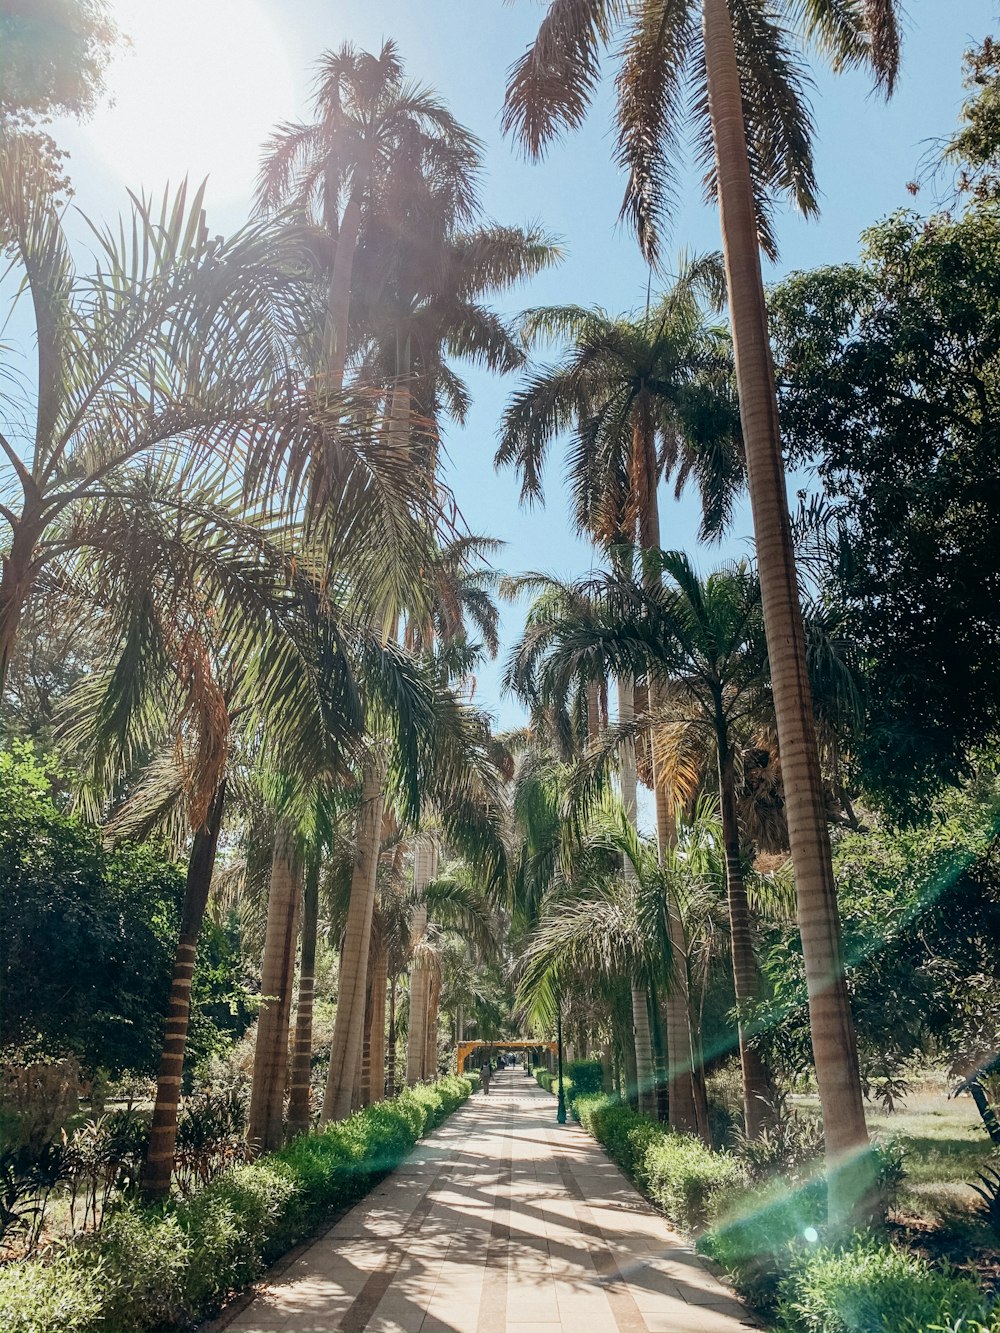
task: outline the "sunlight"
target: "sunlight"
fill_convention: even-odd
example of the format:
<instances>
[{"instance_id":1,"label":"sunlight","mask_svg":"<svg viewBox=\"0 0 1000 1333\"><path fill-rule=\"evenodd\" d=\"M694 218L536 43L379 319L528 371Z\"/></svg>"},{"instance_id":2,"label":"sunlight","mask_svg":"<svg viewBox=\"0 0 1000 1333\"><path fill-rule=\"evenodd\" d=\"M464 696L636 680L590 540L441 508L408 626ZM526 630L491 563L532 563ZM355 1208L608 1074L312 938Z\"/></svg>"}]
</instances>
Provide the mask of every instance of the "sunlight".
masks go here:
<instances>
[{"instance_id":1,"label":"sunlight","mask_svg":"<svg viewBox=\"0 0 1000 1333\"><path fill-rule=\"evenodd\" d=\"M208 175L210 195L217 203L248 197L255 176L260 147L277 122L294 114L294 79L281 34L255 0L172 0L168 5L145 0L115 0L116 18L132 45L115 59L108 81L114 105L102 107L88 127L88 136L102 157L129 185L158 192L166 181L179 182L185 175L196 182Z\"/></svg>"}]
</instances>

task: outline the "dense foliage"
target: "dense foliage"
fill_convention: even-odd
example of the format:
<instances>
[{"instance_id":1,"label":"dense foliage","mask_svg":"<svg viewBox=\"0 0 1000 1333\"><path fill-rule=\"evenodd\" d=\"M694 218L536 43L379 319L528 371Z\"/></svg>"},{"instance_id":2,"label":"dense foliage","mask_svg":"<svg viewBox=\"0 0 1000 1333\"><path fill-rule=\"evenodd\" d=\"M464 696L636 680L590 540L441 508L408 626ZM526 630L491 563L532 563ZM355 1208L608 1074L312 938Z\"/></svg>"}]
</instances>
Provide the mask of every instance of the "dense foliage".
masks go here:
<instances>
[{"instance_id":1,"label":"dense foliage","mask_svg":"<svg viewBox=\"0 0 1000 1333\"><path fill-rule=\"evenodd\" d=\"M992 208L953 218L898 214L865 233L860 261L792 275L771 296L784 440L793 463L814 465L827 504L804 533L803 549L823 596L842 610L867 697L866 725L854 745L855 781L902 813L922 808L935 788L967 772L971 752L996 738L1000 723L1000 271L1000 218Z\"/></svg>"},{"instance_id":2,"label":"dense foliage","mask_svg":"<svg viewBox=\"0 0 1000 1333\"><path fill-rule=\"evenodd\" d=\"M74 1054L85 1070L155 1072L184 882L179 869L152 846L121 843L108 850L98 830L70 812L53 762L37 759L27 747L0 754L0 995L0 1046L14 1062ZM195 1062L244 1030L251 1016L243 965L231 931L218 927L207 929L200 945L190 1061Z\"/></svg>"}]
</instances>

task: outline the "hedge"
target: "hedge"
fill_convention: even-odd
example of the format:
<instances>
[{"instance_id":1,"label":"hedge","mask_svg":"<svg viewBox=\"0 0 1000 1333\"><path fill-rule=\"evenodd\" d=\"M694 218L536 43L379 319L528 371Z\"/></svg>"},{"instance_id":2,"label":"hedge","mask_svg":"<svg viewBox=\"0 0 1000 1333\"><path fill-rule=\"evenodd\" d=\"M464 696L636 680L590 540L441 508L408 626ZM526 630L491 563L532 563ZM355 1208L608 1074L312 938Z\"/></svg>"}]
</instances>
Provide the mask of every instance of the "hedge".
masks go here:
<instances>
[{"instance_id":1,"label":"hedge","mask_svg":"<svg viewBox=\"0 0 1000 1333\"><path fill-rule=\"evenodd\" d=\"M740 1187L744 1178L738 1163L729 1153L711 1151L696 1137L675 1132L609 1097L600 1094L577 1098L575 1111L581 1123L605 1148L609 1155L651 1198L675 1224L696 1232L706 1226L714 1197Z\"/></svg>"},{"instance_id":2,"label":"hedge","mask_svg":"<svg viewBox=\"0 0 1000 1333\"><path fill-rule=\"evenodd\" d=\"M602 1067L599 1060L581 1060L569 1061L564 1067L563 1083L564 1099L571 1110L577 1098L599 1094L602 1086L603 1074ZM545 1090L558 1096L558 1074L549 1072L545 1067L538 1066L533 1071L537 1083Z\"/></svg>"},{"instance_id":3,"label":"hedge","mask_svg":"<svg viewBox=\"0 0 1000 1333\"><path fill-rule=\"evenodd\" d=\"M333 1210L352 1205L403 1158L419 1138L437 1126L470 1095L472 1084L466 1077L451 1076L406 1090L393 1100L373 1105L316 1133L301 1135L278 1152L226 1171L190 1198L154 1208L126 1202L109 1216L99 1234L82 1239L48 1262L35 1261L0 1268L0 1328L6 1333L130 1333L190 1324L214 1312L228 1295L253 1281L275 1258L316 1229Z\"/></svg>"}]
</instances>

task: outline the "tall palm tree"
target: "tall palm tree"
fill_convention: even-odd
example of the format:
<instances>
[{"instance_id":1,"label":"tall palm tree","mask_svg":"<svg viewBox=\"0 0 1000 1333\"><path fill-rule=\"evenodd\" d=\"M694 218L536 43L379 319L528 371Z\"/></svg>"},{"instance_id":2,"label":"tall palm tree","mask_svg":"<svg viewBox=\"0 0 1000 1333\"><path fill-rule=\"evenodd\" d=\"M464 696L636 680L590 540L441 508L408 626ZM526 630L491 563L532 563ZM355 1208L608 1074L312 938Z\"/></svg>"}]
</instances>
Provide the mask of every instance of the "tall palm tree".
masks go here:
<instances>
[{"instance_id":1,"label":"tall palm tree","mask_svg":"<svg viewBox=\"0 0 1000 1333\"><path fill-rule=\"evenodd\" d=\"M325 53L318 64L313 123L280 125L265 149L258 184L258 206L265 214L291 205L297 207L318 230L317 241L325 251L328 276L322 346L318 353L335 391L342 387L349 351L349 328L355 257L366 216L379 192L387 189L397 173L405 169L415 150L425 162L432 162L439 187L448 192L453 216L470 218L477 204L476 176L481 148L480 142L457 122L433 93L405 80L403 66L394 43L386 40L377 56L347 46Z\"/></svg>"},{"instance_id":2,"label":"tall palm tree","mask_svg":"<svg viewBox=\"0 0 1000 1333\"><path fill-rule=\"evenodd\" d=\"M523 474L522 497L538 498L541 467L552 439L568 426L574 433L569 472L577 526L605 548L636 540L642 549L656 549L661 541L657 487L662 476L673 477L678 492L693 474L701 491L704 535L717 535L725 525L742 479L741 445L727 336L705 316L703 300L718 300L721 275L716 258L686 261L677 280L642 317L613 319L604 312L570 308L529 312L525 320L526 335L566 336L571 341L559 364L534 372L506 410L496 463L515 463ZM707 1120L694 1081L686 968L678 963L667 999L668 1044L671 1050L670 1122L678 1129L707 1131ZM675 825L663 784L655 780L658 841L664 853ZM672 941L676 960L685 956L681 914L672 914ZM631 712L630 682L619 682L620 707ZM645 1004L636 999L637 1031L645 1033Z\"/></svg>"},{"instance_id":3,"label":"tall palm tree","mask_svg":"<svg viewBox=\"0 0 1000 1333\"><path fill-rule=\"evenodd\" d=\"M179 748L184 758L174 792L184 797L193 834L149 1150L143 1173L144 1192L160 1198L169 1190L196 944L207 901L224 810L229 759L237 738L249 750L265 741L281 750L292 770L337 769L357 742L362 719L348 636L356 633L345 611L319 595L320 576L279 525L268 528L190 490L179 508L171 469L163 480L148 471L101 506L100 524L109 539L98 560L76 558L62 570L64 581L99 626L102 657L96 669L77 686L70 704L75 722L68 735L86 757L98 791L112 789L157 751ZM162 764L152 764L143 803L163 809Z\"/></svg>"},{"instance_id":4,"label":"tall palm tree","mask_svg":"<svg viewBox=\"0 0 1000 1333\"><path fill-rule=\"evenodd\" d=\"M653 730L653 747L658 756L661 779L675 789L697 769L697 752L709 746L714 752L726 862L731 947L744 1092L744 1113L747 1133L754 1137L761 1131L768 1078L759 1056L746 1038L745 1011L759 996L745 884L737 799L737 739L749 723L768 726L771 709L758 581L745 565L720 571L701 582L682 553L649 553L669 579L665 587L658 582L643 589L615 579L602 580L594 591L594 612L589 626L570 620L550 628L550 649L541 672L545 691L560 688L558 678L577 669L578 656L596 647L619 670L629 667L659 683ZM608 738L608 748L630 743L629 727ZM592 764L601 762L600 751L590 757Z\"/></svg>"},{"instance_id":5,"label":"tall palm tree","mask_svg":"<svg viewBox=\"0 0 1000 1333\"><path fill-rule=\"evenodd\" d=\"M563 128L581 124L599 79L601 47L618 40L622 54L617 79L617 159L629 175L622 212L632 221L647 259L656 261L660 231L673 199L673 160L684 118L693 120L709 198L718 199L747 467L779 736L786 782L789 827L809 996L811 1028L828 1159L846 1172L833 1183L832 1212L849 1214L865 1187L863 1157L868 1142L853 1025L844 978L839 918L806 664L806 654L781 453L778 412L759 250L775 251L769 208L775 195L784 194L806 213L817 211L810 142L812 123L803 96L803 73L789 21L839 67L867 65L886 94L892 91L899 67L898 0L792 0L777 10L766 0L651 0L633 8L604 0L552 0L536 40L511 71L503 124L537 158ZM855 1160L862 1173L851 1179Z\"/></svg>"}]
</instances>

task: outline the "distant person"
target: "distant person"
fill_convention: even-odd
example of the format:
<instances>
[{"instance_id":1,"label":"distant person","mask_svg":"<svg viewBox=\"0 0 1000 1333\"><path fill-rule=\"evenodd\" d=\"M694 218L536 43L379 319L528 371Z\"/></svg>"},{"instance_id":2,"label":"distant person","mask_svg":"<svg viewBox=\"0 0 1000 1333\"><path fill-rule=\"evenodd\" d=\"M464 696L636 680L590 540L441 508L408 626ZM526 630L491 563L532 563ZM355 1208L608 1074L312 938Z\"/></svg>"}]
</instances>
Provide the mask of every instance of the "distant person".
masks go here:
<instances>
[{"instance_id":1,"label":"distant person","mask_svg":"<svg viewBox=\"0 0 1000 1333\"><path fill-rule=\"evenodd\" d=\"M482 1090L485 1095L489 1094L492 1072L492 1068L489 1061L484 1061L480 1070L480 1079Z\"/></svg>"}]
</instances>

